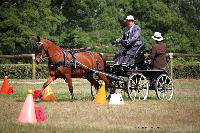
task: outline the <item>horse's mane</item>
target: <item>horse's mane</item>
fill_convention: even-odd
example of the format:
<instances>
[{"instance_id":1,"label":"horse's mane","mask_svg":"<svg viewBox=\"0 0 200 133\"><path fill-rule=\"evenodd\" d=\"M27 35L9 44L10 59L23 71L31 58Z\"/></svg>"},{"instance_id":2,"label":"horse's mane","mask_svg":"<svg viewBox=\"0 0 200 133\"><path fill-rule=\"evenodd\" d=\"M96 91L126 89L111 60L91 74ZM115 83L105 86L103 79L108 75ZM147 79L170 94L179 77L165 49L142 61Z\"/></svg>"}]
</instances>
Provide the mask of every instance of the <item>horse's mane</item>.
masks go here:
<instances>
[{"instance_id":1,"label":"horse's mane","mask_svg":"<svg viewBox=\"0 0 200 133\"><path fill-rule=\"evenodd\" d=\"M48 45L50 45L56 47L58 49L60 49L60 46L58 44L51 40L45 38L41 39Z\"/></svg>"},{"instance_id":2,"label":"horse's mane","mask_svg":"<svg viewBox=\"0 0 200 133\"><path fill-rule=\"evenodd\" d=\"M43 40L49 43L53 43L53 44L57 45L57 43L54 43L56 42L52 40L47 38L43 38Z\"/></svg>"}]
</instances>

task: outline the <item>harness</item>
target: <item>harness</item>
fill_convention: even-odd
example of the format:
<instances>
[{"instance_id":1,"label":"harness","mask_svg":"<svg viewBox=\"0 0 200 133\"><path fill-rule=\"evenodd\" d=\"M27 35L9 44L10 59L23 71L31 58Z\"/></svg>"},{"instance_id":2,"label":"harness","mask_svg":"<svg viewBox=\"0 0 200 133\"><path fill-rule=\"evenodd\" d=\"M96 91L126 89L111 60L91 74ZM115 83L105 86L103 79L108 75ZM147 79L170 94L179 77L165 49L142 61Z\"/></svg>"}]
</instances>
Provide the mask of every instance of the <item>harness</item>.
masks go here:
<instances>
[{"instance_id":1,"label":"harness","mask_svg":"<svg viewBox=\"0 0 200 133\"><path fill-rule=\"evenodd\" d=\"M59 53L49 57L45 56L42 54L43 57L42 61L45 58L53 58L51 57L63 54L63 59L64 57L63 61L59 61L55 63L54 63L50 61L48 62L48 66L50 70L56 69L62 66L65 67L69 67L67 68L71 67L74 72L78 65L79 66L83 68L87 68L84 65L77 60L76 53L82 52L86 52L87 50L91 50L89 49L82 49L84 48L78 49L69 49L65 50L61 48L61 52L59 52ZM93 59L92 63L92 67L95 71L96 68L94 68L94 63L98 64L97 65L97 69L99 69L99 64L98 60L97 60L92 52L88 52L92 59ZM41 46L42 51L44 49L43 47L43 43L39 42L36 43L39 43ZM67 56L69 54L71 54L72 58L70 61ZM85 69L88 70L90 71L90 69Z\"/></svg>"},{"instance_id":2,"label":"harness","mask_svg":"<svg viewBox=\"0 0 200 133\"><path fill-rule=\"evenodd\" d=\"M59 54L63 54L64 60L62 61L60 61L56 63L49 62L49 64L48 64L51 69L53 69L54 67L54 69L62 66L66 67L70 67L75 66L76 68L76 62L75 64L76 57L75 53L71 52L73 51L71 50L70 49L66 51L63 49L61 49L62 53ZM69 60L67 57L68 53L70 53L71 54L73 59L70 61Z\"/></svg>"},{"instance_id":3,"label":"harness","mask_svg":"<svg viewBox=\"0 0 200 133\"><path fill-rule=\"evenodd\" d=\"M76 53L83 52L83 50L81 49L74 49L76 50L70 49L66 49L68 50L61 49L64 59L63 61L60 61L54 64L52 62L48 62L50 63L48 64L51 69L54 69L62 66L67 67L71 67L75 69L76 68L78 67L76 66L80 66L80 62L77 60ZM89 52L89 54L95 61L97 65L97 68L99 68L99 63L95 57L92 52ZM68 54L71 54L72 56L72 60L69 60L67 57ZM92 62L92 67L94 67L94 62Z\"/></svg>"}]
</instances>

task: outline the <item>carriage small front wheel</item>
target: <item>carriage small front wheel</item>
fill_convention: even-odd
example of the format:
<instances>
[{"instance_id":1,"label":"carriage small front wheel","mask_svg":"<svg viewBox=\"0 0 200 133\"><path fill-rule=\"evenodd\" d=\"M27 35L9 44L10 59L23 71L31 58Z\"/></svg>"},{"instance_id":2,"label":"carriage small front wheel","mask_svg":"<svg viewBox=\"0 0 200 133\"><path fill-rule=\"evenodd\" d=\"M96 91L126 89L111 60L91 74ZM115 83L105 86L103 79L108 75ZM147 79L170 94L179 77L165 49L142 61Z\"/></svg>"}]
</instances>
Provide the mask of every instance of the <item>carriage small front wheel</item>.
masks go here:
<instances>
[{"instance_id":1,"label":"carriage small front wheel","mask_svg":"<svg viewBox=\"0 0 200 133\"><path fill-rule=\"evenodd\" d=\"M93 99L97 98L96 97L97 91L98 93L98 88L96 88L92 83L91 85L91 94ZM106 97L107 99L110 95L110 88L105 87L107 88L105 88L106 92ZM100 80L98 81L100 85L102 84L103 81ZM102 86L99 86L99 88L100 87Z\"/></svg>"},{"instance_id":2,"label":"carriage small front wheel","mask_svg":"<svg viewBox=\"0 0 200 133\"><path fill-rule=\"evenodd\" d=\"M129 78L129 79L127 83L127 87L128 95L131 100L139 99L140 100L146 100L148 95L149 87L149 83L146 77L141 73L133 73Z\"/></svg>"},{"instance_id":3,"label":"carriage small front wheel","mask_svg":"<svg viewBox=\"0 0 200 133\"><path fill-rule=\"evenodd\" d=\"M173 96L174 92L172 79L166 74L162 74L157 78L156 82L155 87L156 94L158 98L158 99L165 100L171 100Z\"/></svg>"}]
</instances>

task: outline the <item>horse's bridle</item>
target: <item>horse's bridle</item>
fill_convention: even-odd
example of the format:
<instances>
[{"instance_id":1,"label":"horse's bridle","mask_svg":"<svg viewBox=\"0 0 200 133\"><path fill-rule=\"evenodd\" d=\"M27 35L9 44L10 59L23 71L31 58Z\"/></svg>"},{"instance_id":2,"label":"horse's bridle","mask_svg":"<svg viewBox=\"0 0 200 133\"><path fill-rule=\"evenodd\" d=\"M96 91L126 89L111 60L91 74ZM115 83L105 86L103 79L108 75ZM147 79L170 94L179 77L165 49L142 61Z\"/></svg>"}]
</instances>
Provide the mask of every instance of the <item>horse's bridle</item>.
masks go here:
<instances>
[{"instance_id":1,"label":"horse's bridle","mask_svg":"<svg viewBox=\"0 0 200 133\"><path fill-rule=\"evenodd\" d=\"M37 63L38 61L38 63L42 61L44 61L44 59L48 58L44 49L43 42L38 41L38 42L35 43L35 49L34 47L35 53L35 59Z\"/></svg>"},{"instance_id":2,"label":"horse's bridle","mask_svg":"<svg viewBox=\"0 0 200 133\"><path fill-rule=\"evenodd\" d=\"M67 52L64 52L63 48L62 50L61 48L62 52L57 53L59 54L55 54L52 56L47 56L47 54L46 53L43 44L44 46L43 42L39 41L38 40L35 44L34 51L35 49L35 61L38 63L45 60L46 59L51 58L55 56L57 56L61 54L64 54L64 62L66 57L68 56L66 55L70 52L65 53Z\"/></svg>"}]
</instances>

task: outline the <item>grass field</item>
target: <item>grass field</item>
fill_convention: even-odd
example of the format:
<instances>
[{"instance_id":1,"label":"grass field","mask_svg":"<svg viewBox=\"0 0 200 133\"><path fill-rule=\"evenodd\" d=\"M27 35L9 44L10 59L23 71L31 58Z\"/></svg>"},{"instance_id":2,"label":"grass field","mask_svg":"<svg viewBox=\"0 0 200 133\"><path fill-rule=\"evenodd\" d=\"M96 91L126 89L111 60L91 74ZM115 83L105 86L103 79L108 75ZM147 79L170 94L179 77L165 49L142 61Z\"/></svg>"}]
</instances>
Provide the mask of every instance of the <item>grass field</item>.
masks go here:
<instances>
[{"instance_id":1,"label":"grass field","mask_svg":"<svg viewBox=\"0 0 200 133\"><path fill-rule=\"evenodd\" d=\"M174 80L175 94L172 101L161 101L157 99L154 91L150 91L149 98L147 101L130 101L125 94L123 96L125 103L124 105L110 105L106 104L100 105L92 103L92 98L90 94L90 85L86 80L80 79L76 79L74 83L75 88L74 91L76 99L73 101L70 100L70 96L67 85L61 79L51 85L56 96L57 100L54 102L47 102L35 103L35 105L39 105L43 107L47 120L43 123L34 125L28 124L21 125L16 122L21 109L27 94L26 93L27 89L34 88L38 89L42 87L42 84L35 84L40 82L39 81L17 80L10 80L10 85L13 86L16 93L8 96L0 95L0 132L7 133L30 132L28 133L37 132L44 132L42 133L51 132L98 132L186 132L184 133L193 132L200 132L200 80Z\"/></svg>"}]
</instances>

